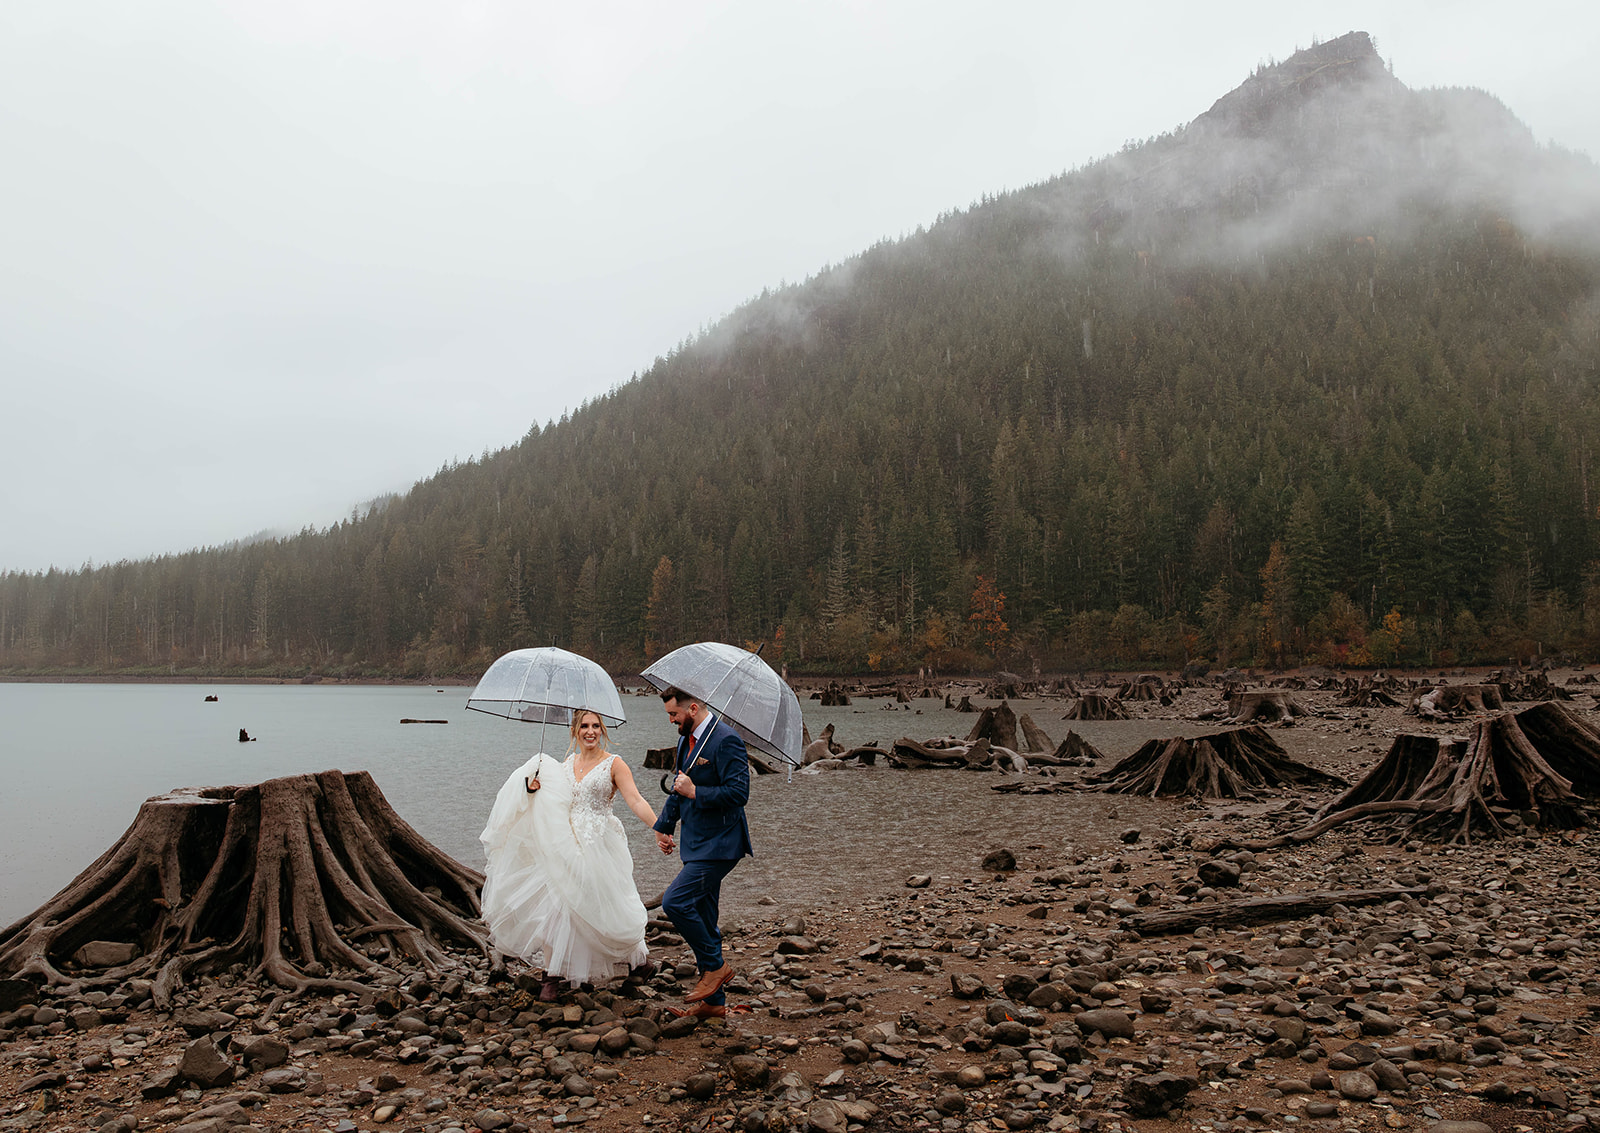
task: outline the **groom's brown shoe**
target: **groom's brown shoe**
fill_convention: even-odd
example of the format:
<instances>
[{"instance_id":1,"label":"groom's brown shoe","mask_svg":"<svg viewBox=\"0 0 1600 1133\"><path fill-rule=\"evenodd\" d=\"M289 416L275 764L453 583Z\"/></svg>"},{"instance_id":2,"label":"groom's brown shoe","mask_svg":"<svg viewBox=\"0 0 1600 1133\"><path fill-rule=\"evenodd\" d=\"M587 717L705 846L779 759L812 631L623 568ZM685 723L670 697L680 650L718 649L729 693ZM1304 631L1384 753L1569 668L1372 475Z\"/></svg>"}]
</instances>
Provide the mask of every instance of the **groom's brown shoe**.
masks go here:
<instances>
[{"instance_id":1,"label":"groom's brown shoe","mask_svg":"<svg viewBox=\"0 0 1600 1133\"><path fill-rule=\"evenodd\" d=\"M704 1000L715 993L734 976L734 970L731 963L725 962L717 969L702 973L695 987L684 997L686 1003L694 1003Z\"/></svg>"}]
</instances>

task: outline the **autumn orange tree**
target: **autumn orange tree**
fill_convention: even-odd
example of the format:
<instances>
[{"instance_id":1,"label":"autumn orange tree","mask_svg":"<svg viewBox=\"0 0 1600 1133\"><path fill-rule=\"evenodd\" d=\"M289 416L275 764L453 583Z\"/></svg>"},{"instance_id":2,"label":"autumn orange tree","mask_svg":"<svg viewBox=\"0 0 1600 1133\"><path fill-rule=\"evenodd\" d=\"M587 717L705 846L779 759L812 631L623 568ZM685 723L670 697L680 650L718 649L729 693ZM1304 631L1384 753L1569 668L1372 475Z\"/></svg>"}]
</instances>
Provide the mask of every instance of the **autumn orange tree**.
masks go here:
<instances>
[{"instance_id":1,"label":"autumn orange tree","mask_svg":"<svg viewBox=\"0 0 1600 1133\"><path fill-rule=\"evenodd\" d=\"M998 589L994 579L980 574L971 597L971 610L969 621L974 624L985 647L999 660L1009 640L1009 627L1004 619L1005 594Z\"/></svg>"}]
</instances>

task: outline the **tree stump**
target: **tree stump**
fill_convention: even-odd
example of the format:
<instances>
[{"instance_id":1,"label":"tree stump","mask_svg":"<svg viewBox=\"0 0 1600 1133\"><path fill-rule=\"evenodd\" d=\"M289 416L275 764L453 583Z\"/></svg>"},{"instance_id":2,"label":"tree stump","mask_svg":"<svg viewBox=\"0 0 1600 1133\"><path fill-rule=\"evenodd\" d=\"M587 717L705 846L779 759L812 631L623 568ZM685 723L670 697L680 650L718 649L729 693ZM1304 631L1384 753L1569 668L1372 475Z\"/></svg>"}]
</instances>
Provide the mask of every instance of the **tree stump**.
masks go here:
<instances>
[{"instance_id":1,"label":"tree stump","mask_svg":"<svg viewBox=\"0 0 1600 1133\"><path fill-rule=\"evenodd\" d=\"M1307 715L1306 709L1288 692L1280 690L1253 690L1239 693L1229 699L1229 722L1236 724L1250 724L1262 720L1272 723Z\"/></svg>"},{"instance_id":2,"label":"tree stump","mask_svg":"<svg viewBox=\"0 0 1600 1133\"><path fill-rule=\"evenodd\" d=\"M1503 710L1504 704L1501 687L1497 684L1438 686L1419 693L1413 699L1407 712L1413 712L1421 718L1442 722L1454 720L1464 715L1481 714Z\"/></svg>"},{"instance_id":3,"label":"tree stump","mask_svg":"<svg viewBox=\"0 0 1600 1133\"><path fill-rule=\"evenodd\" d=\"M1476 723L1468 737L1399 735L1382 761L1357 784L1318 812L1307 826L1272 839L1243 845L1251 849L1271 849L1305 843L1336 826L1359 819L1373 819L1391 842L1414 838L1455 843L1522 833L1531 828L1566 829L1585 823L1581 801L1600 798L1600 730L1554 703L1543 703L1518 713L1502 713Z\"/></svg>"},{"instance_id":4,"label":"tree stump","mask_svg":"<svg viewBox=\"0 0 1600 1133\"><path fill-rule=\"evenodd\" d=\"M442 944L450 941L492 955L485 930L477 921L483 876L437 850L394 812L369 774L333 770L239 786L182 789L145 800L134 822L115 844L50 901L0 934L0 974L40 976L52 984L75 984L60 968L84 943L103 940L137 944L134 961L99 973L94 982L114 983L132 977L153 978L152 997L163 1010L186 973L243 963L284 988L367 990L351 980L325 978L331 966L370 975L385 970L356 946L370 940L427 964L443 960Z\"/></svg>"},{"instance_id":5,"label":"tree stump","mask_svg":"<svg viewBox=\"0 0 1600 1133\"><path fill-rule=\"evenodd\" d=\"M1041 752L1049 752L1055 746L1048 736L1035 722L1030 715L1025 713L1020 718L1018 723L1024 747L1018 749L1026 754Z\"/></svg>"},{"instance_id":6,"label":"tree stump","mask_svg":"<svg viewBox=\"0 0 1600 1133\"><path fill-rule=\"evenodd\" d=\"M1106 792L1151 795L1183 795L1251 799L1256 789L1284 786L1347 786L1346 781L1293 760L1259 725L1196 737L1151 740L1112 768L1087 780Z\"/></svg>"},{"instance_id":7,"label":"tree stump","mask_svg":"<svg viewBox=\"0 0 1600 1133\"><path fill-rule=\"evenodd\" d=\"M1031 755L1027 758L1030 765L1045 766L1072 766L1079 767L1094 766L1097 760L1101 758L1103 754L1074 731L1069 731L1067 736L1051 755Z\"/></svg>"},{"instance_id":8,"label":"tree stump","mask_svg":"<svg viewBox=\"0 0 1600 1133\"><path fill-rule=\"evenodd\" d=\"M983 709L966 739L968 743L987 738L993 745L1017 750L1017 722L1015 714L1006 701L1002 701L999 705Z\"/></svg>"},{"instance_id":9,"label":"tree stump","mask_svg":"<svg viewBox=\"0 0 1600 1133\"><path fill-rule=\"evenodd\" d=\"M1096 693L1084 693L1061 719L1068 720L1124 720L1130 717L1119 700Z\"/></svg>"}]
</instances>

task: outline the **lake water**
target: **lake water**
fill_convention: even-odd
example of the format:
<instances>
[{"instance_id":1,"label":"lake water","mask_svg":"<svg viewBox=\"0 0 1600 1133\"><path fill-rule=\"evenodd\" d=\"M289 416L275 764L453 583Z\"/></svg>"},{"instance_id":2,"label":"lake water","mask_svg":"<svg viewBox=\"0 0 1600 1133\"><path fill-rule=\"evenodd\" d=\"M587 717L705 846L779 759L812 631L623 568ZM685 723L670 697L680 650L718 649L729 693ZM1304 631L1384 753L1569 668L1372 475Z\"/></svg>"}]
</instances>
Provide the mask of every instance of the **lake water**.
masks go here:
<instances>
[{"instance_id":1,"label":"lake water","mask_svg":"<svg viewBox=\"0 0 1600 1133\"><path fill-rule=\"evenodd\" d=\"M506 776L539 749L541 727L466 710L469 688L269 685L0 684L0 926L7 926L40 906L100 855L131 824L143 799L181 787L230 785L329 769L370 772L398 814L444 851L479 870L485 861L477 838L493 797ZM736 917L772 914L755 903L770 895L782 911L798 912L899 886L910 873L974 877L983 852L1004 844L1026 862L1032 847L1053 863L1067 846L1098 852L1130 824L1150 829L1174 820L1176 803L1092 794L1024 797L990 791L1000 777L953 771L902 771L868 768L816 775L754 776L748 813L757 857L744 861L724 884L724 914ZM830 722L844 746L967 733L975 719L925 699L904 707L882 700L857 700L852 706L824 708L803 700L804 719L814 735ZM645 797L660 810L659 772L640 771L645 749L670 745L676 738L656 696L623 697L630 722L612 731L612 746L633 766ZM1178 721L1132 721L1070 724L1110 758L1120 758L1151 737L1182 734ZM648 899L659 893L677 872L678 861L661 855L648 832L619 802L616 809L630 835L638 886ZM1068 731L1062 701L1014 702L1058 742ZM544 750L564 753L566 729L546 729ZM448 724L400 724L402 718L447 720ZM239 743L241 727L258 740Z\"/></svg>"}]
</instances>

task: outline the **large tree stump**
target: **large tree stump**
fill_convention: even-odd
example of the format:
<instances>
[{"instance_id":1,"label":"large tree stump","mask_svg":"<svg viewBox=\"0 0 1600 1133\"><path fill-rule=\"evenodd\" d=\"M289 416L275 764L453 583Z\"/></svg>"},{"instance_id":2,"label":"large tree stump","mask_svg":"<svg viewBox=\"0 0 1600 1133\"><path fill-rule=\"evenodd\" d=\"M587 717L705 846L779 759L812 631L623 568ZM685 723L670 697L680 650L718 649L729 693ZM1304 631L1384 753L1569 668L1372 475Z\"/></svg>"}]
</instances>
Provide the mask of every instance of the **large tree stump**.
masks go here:
<instances>
[{"instance_id":1,"label":"large tree stump","mask_svg":"<svg viewBox=\"0 0 1600 1133\"><path fill-rule=\"evenodd\" d=\"M1229 699L1228 708L1229 723L1250 724L1262 720L1273 723L1306 715L1307 711L1291 693L1280 690L1252 690L1239 693Z\"/></svg>"},{"instance_id":2,"label":"large tree stump","mask_svg":"<svg viewBox=\"0 0 1600 1133\"><path fill-rule=\"evenodd\" d=\"M1555 703L1543 703L1518 713L1502 713L1476 723L1468 737L1399 735L1382 761L1357 784L1316 813L1306 827L1245 847L1262 850L1305 843L1334 827L1357 819L1372 819L1390 842L1413 838L1459 843L1526 832L1530 828L1567 829L1584 823L1581 800L1600 798L1600 730Z\"/></svg>"},{"instance_id":3,"label":"large tree stump","mask_svg":"<svg viewBox=\"0 0 1600 1133\"><path fill-rule=\"evenodd\" d=\"M988 739L992 745L1016 750L1018 746L1016 716L1005 700L998 705L984 708L966 738L968 744L981 739Z\"/></svg>"},{"instance_id":4,"label":"large tree stump","mask_svg":"<svg viewBox=\"0 0 1600 1133\"><path fill-rule=\"evenodd\" d=\"M492 954L478 915L483 876L433 847L393 811L369 774L332 771L269 780L255 785L183 789L145 800L134 822L115 844L50 901L0 934L0 974L40 976L54 985L75 983L61 968L82 945L92 941L127 942L139 948L132 962L99 973L96 982L117 982L134 976L154 979L153 998L163 1008L186 974L241 963L294 992L314 988L366 989L352 980L327 978L329 967L370 975L384 970L357 946L372 941L427 964L442 960L445 941Z\"/></svg>"},{"instance_id":5,"label":"large tree stump","mask_svg":"<svg viewBox=\"0 0 1600 1133\"><path fill-rule=\"evenodd\" d=\"M1096 721L1129 719L1129 715L1119 700L1096 693L1083 693L1062 718L1066 720L1091 720Z\"/></svg>"},{"instance_id":6,"label":"large tree stump","mask_svg":"<svg viewBox=\"0 0 1600 1133\"><path fill-rule=\"evenodd\" d=\"M1454 720L1463 715L1483 714L1504 709L1501 686L1497 684L1439 686L1419 692L1414 698L1408 710L1421 718L1441 722Z\"/></svg>"},{"instance_id":7,"label":"large tree stump","mask_svg":"<svg viewBox=\"0 0 1600 1133\"><path fill-rule=\"evenodd\" d=\"M1342 707L1372 708L1377 707L1400 707L1401 703L1385 688L1375 685L1371 677L1367 676L1357 681L1352 680L1345 683L1342 696L1338 703Z\"/></svg>"},{"instance_id":8,"label":"large tree stump","mask_svg":"<svg viewBox=\"0 0 1600 1133\"><path fill-rule=\"evenodd\" d=\"M1185 795L1250 799L1256 789L1285 786L1347 786L1344 780L1295 761L1258 725L1197 737L1152 740L1108 770L1085 780L1108 792L1149 795Z\"/></svg>"}]
</instances>

